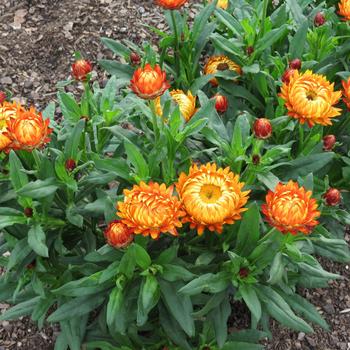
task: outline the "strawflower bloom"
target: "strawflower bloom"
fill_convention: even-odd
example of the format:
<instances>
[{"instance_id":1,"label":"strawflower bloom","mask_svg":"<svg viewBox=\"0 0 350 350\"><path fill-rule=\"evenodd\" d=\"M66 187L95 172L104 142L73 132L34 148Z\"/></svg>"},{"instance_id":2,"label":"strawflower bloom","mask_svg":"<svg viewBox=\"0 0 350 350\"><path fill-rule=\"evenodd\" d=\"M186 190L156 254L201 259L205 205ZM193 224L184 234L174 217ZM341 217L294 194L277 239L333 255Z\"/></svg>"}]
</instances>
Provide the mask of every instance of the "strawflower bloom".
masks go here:
<instances>
[{"instance_id":1,"label":"strawflower bloom","mask_svg":"<svg viewBox=\"0 0 350 350\"><path fill-rule=\"evenodd\" d=\"M345 21L349 21L350 19L350 0L340 0L339 4L338 5L339 9L338 14L343 17L342 20Z\"/></svg>"},{"instance_id":2,"label":"strawflower bloom","mask_svg":"<svg viewBox=\"0 0 350 350\"><path fill-rule=\"evenodd\" d=\"M130 82L131 84L130 86L134 93L141 98L148 100L152 100L159 96L161 96L170 86L169 82L166 79L166 75L165 71L162 71L159 65L155 65L154 69L148 62L144 68L140 67L135 71L132 78Z\"/></svg>"},{"instance_id":3,"label":"strawflower bloom","mask_svg":"<svg viewBox=\"0 0 350 350\"><path fill-rule=\"evenodd\" d=\"M110 222L108 226L104 232L104 235L108 244L116 248L123 248L129 245L133 240L134 236L132 230L129 228L119 220L115 220L111 222Z\"/></svg>"},{"instance_id":4,"label":"strawflower bloom","mask_svg":"<svg viewBox=\"0 0 350 350\"><path fill-rule=\"evenodd\" d=\"M270 120L269 120L265 118L258 118L254 123L253 128L256 138L261 139L268 139L272 134L272 126Z\"/></svg>"},{"instance_id":5,"label":"strawflower bloom","mask_svg":"<svg viewBox=\"0 0 350 350\"><path fill-rule=\"evenodd\" d=\"M75 62L75 63L72 64L72 75L76 81L85 81L87 80L87 76L92 70L92 65L90 61L82 59L80 59Z\"/></svg>"},{"instance_id":6,"label":"strawflower bloom","mask_svg":"<svg viewBox=\"0 0 350 350\"><path fill-rule=\"evenodd\" d=\"M155 0L155 3L165 9L170 10L175 10L180 8L189 0Z\"/></svg>"},{"instance_id":7,"label":"strawflower bloom","mask_svg":"<svg viewBox=\"0 0 350 350\"><path fill-rule=\"evenodd\" d=\"M15 149L21 149L31 151L36 148L40 148L50 141L49 135L52 133L53 129L49 128L50 119L44 120L41 113L37 112L33 106L28 110L19 110L18 114L16 118L11 118L7 123L7 130L5 134L11 141L10 148Z\"/></svg>"},{"instance_id":8,"label":"strawflower bloom","mask_svg":"<svg viewBox=\"0 0 350 350\"><path fill-rule=\"evenodd\" d=\"M325 194L323 196L327 205L330 206L335 206L339 204L341 200L341 195L339 190L335 188L329 188Z\"/></svg>"},{"instance_id":9,"label":"strawflower bloom","mask_svg":"<svg viewBox=\"0 0 350 350\"><path fill-rule=\"evenodd\" d=\"M188 91L186 95L182 90L171 90L170 94L172 98L179 106L180 111L186 121L189 121L196 112L197 111L196 106L196 97L192 95L191 91Z\"/></svg>"},{"instance_id":10,"label":"strawflower bloom","mask_svg":"<svg viewBox=\"0 0 350 350\"><path fill-rule=\"evenodd\" d=\"M132 190L124 189L124 202L118 202L118 215L123 223L131 229L136 234L141 234L144 236L150 236L155 240L163 233L169 233L175 236L177 235L177 228L182 226L180 219L185 214L181 207L181 203L176 196L173 196L173 186L167 188L165 184L161 184L150 182L148 185L141 181L139 185L134 185Z\"/></svg>"},{"instance_id":11,"label":"strawflower bloom","mask_svg":"<svg viewBox=\"0 0 350 350\"><path fill-rule=\"evenodd\" d=\"M210 57L206 64L204 68L204 72L206 75L210 74L214 74L220 71L224 71L228 70L233 71L240 75L242 72L241 67L233 61L226 56L224 55L220 55L218 56L214 56ZM210 81L213 86L217 86L218 82L216 78L214 78L210 80Z\"/></svg>"},{"instance_id":12,"label":"strawflower bloom","mask_svg":"<svg viewBox=\"0 0 350 350\"><path fill-rule=\"evenodd\" d=\"M268 223L284 234L289 233L295 235L300 232L308 235L319 222L315 219L320 216L320 212L317 209L318 207L316 199L311 198L312 192L307 190L303 187L299 187L297 182L290 181L286 184L279 183L276 187L274 192L269 191L266 197L266 204L262 204L262 211Z\"/></svg>"},{"instance_id":13,"label":"strawflower bloom","mask_svg":"<svg viewBox=\"0 0 350 350\"><path fill-rule=\"evenodd\" d=\"M329 134L330 135L325 135L323 138L323 150L326 151L331 151L333 149L336 142L336 138L335 135Z\"/></svg>"},{"instance_id":14,"label":"strawflower bloom","mask_svg":"<svg viewBox=\"0 0 350 350\"><path fill-rule=\"evenodd\" d=\"M184 223L189 222L192 229L196 228L199 235L202 235L206 227L211 231L222 232L224 224L232 224L241 218L241 213L247 210L244 206L248 200L248 195L250 191L241 191L245 183L239 182L239 176L232 173L229 167L223 169L209 163L202 166L192 165L188 174L181 173L176 187L185 210L187 214L182 220Z\"/></svg>"},{"instance_id":15,"label":"strawflower bloom","mask_svg":"<svg viewBox=\"0 0 350 350\"><path fill-rule=\"evenodd\" d=\"M350 111L350 79L349 77L347 81L342 81L343 91L342 90L343 96L343 101L346 105L348 110Z\"/></svg>"},{"instance_id":16,"label":"strawflower bloom","mask_svg":"<svg viewBox=\"0 0 350 350\"><path fill-rule=\"evenodd\" d=\"M299 73L296 69L292 75L288 84L284 83L282 87L279 96L285 100L285 105L288 110L288 115L299 120L301 124L307 123L311 127L316 124L327 126L328 125L332 125L331 119L341 114L341 109L333 107L340 99L342 92L340 91L334 91L334 83L331 84L323 75L315 74L312 71L308 70L304 73Z\"/></svg>"},{"instance_id":17,"label":"strawflower bloom","mask_svg":"<svg viewBox=\"0 0 350 350\"><path fill-rule=\"evenodd\" d=\"M228 100L226 96L218 94L217 93L214 97L216 101L215 105L216 111L220 113L224 113L227 111L228 105Z\"/></svg>"},{"instance_id":18,"label":"strawflower bloom","mask_svg":"<svg viewBox=\"0 0 350 350\"><path fill-rule=\"evenodd\" d=\"M19 112L24 110L21 106L20 104L7 102L6 101L1 105L0 106L0 151L7 151L11 143L11 139L7 134L7 126L9 121L18 117L19 113Z\"/></svg>"}]
</instances>

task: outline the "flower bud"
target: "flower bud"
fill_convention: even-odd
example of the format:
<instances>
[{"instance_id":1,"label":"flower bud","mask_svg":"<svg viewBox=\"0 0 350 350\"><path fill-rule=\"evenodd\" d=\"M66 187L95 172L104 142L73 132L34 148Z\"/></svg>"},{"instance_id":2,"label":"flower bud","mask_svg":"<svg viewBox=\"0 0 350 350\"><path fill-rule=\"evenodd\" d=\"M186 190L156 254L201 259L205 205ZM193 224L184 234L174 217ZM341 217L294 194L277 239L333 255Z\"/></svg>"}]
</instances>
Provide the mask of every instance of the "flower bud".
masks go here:
<instances>
[{"instance_id":1,"label":"flower bud","mask_svg":"<svg viewBox=\"0 0 350 350\"><path fill-rule=\"evenodd\" d=\"M244 278L248 277L249 273L250 272L248 268L244 268L244 267L240 269L239 272L239 276L240 278Z\"/></svg>"},{"instance_id":2,"label":"flower bud","mask_svg":"<svg viewBox=\"0 0 350 350\"><path fill-rule=\"evenodd\" d=\"M133 65L137 66L140 65L141 61L141 59L139 55L137 53L133 52L130 55L130 60L132 64Z\"/></svg>"},{"instance_id":3,"label":"flower bud","mask_svg":"<svg viewBox=\"0 0 350 350\"><path fill-rule=\"evenodd\" d=\"M264 118L260 118L256 120L253 126L254 133L257 139L268 139L272 134L272 127L271 123L268 119Z\"/></svg>"},{"instance_id":4,"label":"flower bud","mask_svg":"<svg viewBox=\"0 0 350 350\"><path fill-rule=\"evenodd\" d=\"M335 188L329 188L325 194L323 196L327 205L330 206L335 206L339 204L341 200L341 195L339 190Z\"/></svg>"},{"instance_id":5,"label":"flower bud","mask_svg":"<svg viewBox=\"0 0 350 350\"><path fill-rule=\"evenodd\" d=\"M254 154L252 157L252 162L254 165L258 165L260 162L260 156L258 154Z\"/></svg>"},{"instance_id":6,"label":"flower bud","mask_svg":"<svg viewBox=\"0 0 350 350\"><path fill-rule=\"evenodd\" d=\"M324 136L323 141L323 150L326 151L331 151L333 149L336 142L336 137L333 135L332 134Z\"/></svg>"},{"instance_id":7,"label":"flower bud","mask_svg":"<svg viewBox=\"0 0 350 350\"><path fill-rule=\"evenodd\" d=\"M288 70L287 68L282 76L282 79L281 79L283 83L288 84L289 84L290 80L290 79L294 73L295 69L288 68Z\"/></svg>"},{"instance_id":8,"label":"flower bud","mask_svg":"<svg viewBox=\"0 0 350 350\"><path fill-rule=\"evenodd\" d=\"M76 167L76 163L74 159L67 159L65 163L65 167L67 171L72 172Z\"/></svg>"},{"instance_id":9,"label":"flower bud","mask_svg":"<svg viewBox=\"0 0 350 350\"><path fill-rule=\"evenodd\" d=\"M319 12L315 15L314 20L314 25L317 27L322 26L326 21L324 14L320 12Z\"/></svg>"},{"instance_id":10,"label":"flower bud","mask_svg":"<svg viewBox=\"0 0 350 350\"><path fill-rule=\"evenodd\" d=\"M228 100L226 96L218 94L216 94L214 98L216 99L215 107L217 111L217 112L222 113L226 112L226 111L228 107Z\"/></svg>"},{"instance_id":11,"label":"flower bud","mask_svg":"<svg viewBox=\"0 0 350 350\"><path fill-rule=\"evenodd\" d=\"M0 92L0 104L1 104L5 101L6 101L7 96L5 92L1 91Z\"/></svg>"},{"instance_id":12,"label":"flower bud","mask_svg":"<svg viewBox=\"0 0 350 350\"><path fill-rule=\"evenodd\" d=\"M289 63L289 68L292 69L298 70L302 67L301 66L302 63L300 59L297 58L293 60Z\"/></svg>"},{"instance_id":13,"label":"flower bud","mask_svg":"<svg viewBox=\"0 0 350 350\"><path fill-rule=\"evenodd\" d=\"M75 62L75 63L72 64L72 74L74 78L78 81L85 81L87 80L87 76L92 70L92 65L90 61L82 59L80 59Z\"/></svg>"},{"instance_id":14,"label":"flower bud","mask_svg":"<svg viewBox=\"0 0 350 350\"><path fill-rule=\"evenodd\" d=\"M253 46L249 46L246 48L246 52L248 56L251 56L254 51L254 47Z\"/></svg>"},{"instance_id":15,"label":"flower bud","mask_svg":"<svg viewBox=\"0 0 350 350\"><path fill-rule=\"evenodd\" d=\"M115 220L110 223L104 232L105 237L109 245L110 245L116 248L123 248L129 245L133 240L134 236L132 230L119 220Z\"/></svg>"},{"instance_id":16,"label":"flower bud","mask_svg":"<svg viewBox=\"0 0 350 350\"><path fill-rule=\"evenodd\" d=\"M24 209L24 215L27 217L32 217L33 215L33 209L29 207L28 207Z\"/></svg>"}]
</instances>

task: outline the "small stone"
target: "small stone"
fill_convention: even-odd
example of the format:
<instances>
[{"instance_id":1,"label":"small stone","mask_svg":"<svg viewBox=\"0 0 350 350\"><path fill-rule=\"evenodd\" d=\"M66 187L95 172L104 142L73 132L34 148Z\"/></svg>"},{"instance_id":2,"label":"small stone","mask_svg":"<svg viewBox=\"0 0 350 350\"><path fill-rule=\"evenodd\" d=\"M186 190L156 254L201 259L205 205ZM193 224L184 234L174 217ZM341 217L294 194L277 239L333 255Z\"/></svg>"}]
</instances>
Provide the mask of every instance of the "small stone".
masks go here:
<instances>
[{"instance_id":1,"label":"small stone","mask_svg":"<svg viewBox=\"0 0 350 350\"><path fill-rule=\"evenodd\" d=\"M298 340L300 341L304 340L305 336L305 333L301 332L298 334Z\"/></svg>"},{"instance_id":2,"label":"small stone","mask_svg":"<svg viewBox=\"0 0 350 350\"><path fill-rule=\"evenodd\" d=\"M310 346L314 347L316 346L316 342L315 341L312 337L308 336L306 336L306 339Z\"/></svg>"},{"instance_id":3,"label":"small stone","mask_svg":"<svg viewBox=\"0 0 350 350\"><path fill-rule=\"evenodd\" d=\"M0 83L4 85L11 85L13 81L12 80L10 77L3 77L2 79L1 77Z\"/></svg>"},{"instance_id":4,"label":"small stone","mask_svg":"<svg viewBox=\"0 0 350 350\"><path fill-rule=\"evenodd\" d=\"M325 312L329 314L333 314L335 313L335 309L333 305L332 304L328 304L328 303L324 305L323 308Z\"/></svg>"}]
</instances>

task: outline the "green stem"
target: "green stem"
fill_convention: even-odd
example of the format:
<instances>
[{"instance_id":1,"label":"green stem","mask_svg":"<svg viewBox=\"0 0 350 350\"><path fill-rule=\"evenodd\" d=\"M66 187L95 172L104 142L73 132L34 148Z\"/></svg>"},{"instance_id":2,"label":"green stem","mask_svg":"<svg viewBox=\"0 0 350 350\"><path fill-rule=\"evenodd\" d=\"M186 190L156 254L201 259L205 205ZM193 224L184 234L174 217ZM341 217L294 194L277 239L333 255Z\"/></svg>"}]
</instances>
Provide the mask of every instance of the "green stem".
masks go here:
<instances>
[{"instance_id":1,"label":"green stem","mask_svg":"<svg viewBox=\"0 0 350 350\"><path fill-rule=\"evenodd\" d=\"M299 135L298 152L299 155L303 150L304 144L304 126L301 124L300 123L298 127Z\"/></svg>"},{"instance_id":2,"label":"green stem","mask_svg":"<svg viewBox=\"0 0 350 350\"><path fill-rule=\"evenodd\" d=\"M150 102L150 106L152 113L152 122L154 131L155 139L155 144L159 144L158 143L160 136L159 128L158 127L156 109L154 100L151 100Z\"/></svg>"},{"instance_id":3,"label":"green stem","mask_svg":"<svg viewBox=\"0 0 350 350\"><path fill-rule=\"evenodd\" d=\"M259 240L257 245L259 245L263 242L269 239L272 235L278 231L275 227L273 228L265 235Z\"/></svg>"},{"instance_id":4,"label":"green stem","mask_svg":"<svg viewBox=\"0 0 350 350\"><path fill-rule=\"evenodd\" d=\"M264 0L263 5L262 17L261 22L261 31L262 35L260 36L263 36L265 31L265 25L264 27L266 16L267 18L267 9L269 1L270 0Z\"/></svg>"},{"instance_id":5,"label":"green stem","mask_svg":"<svg viewBox=\"0 0 350 350\"><path fill-rule=\"evenodd\" d=\"M171 17L173 26L174 34L175 45L174 52L175 66L177 77L176 76L177 80L180 75L180 62L179 57L180 53L179 46L179 39L176 21L175 14L174 10L171 10Z\"/></svg>"}]
</instances>

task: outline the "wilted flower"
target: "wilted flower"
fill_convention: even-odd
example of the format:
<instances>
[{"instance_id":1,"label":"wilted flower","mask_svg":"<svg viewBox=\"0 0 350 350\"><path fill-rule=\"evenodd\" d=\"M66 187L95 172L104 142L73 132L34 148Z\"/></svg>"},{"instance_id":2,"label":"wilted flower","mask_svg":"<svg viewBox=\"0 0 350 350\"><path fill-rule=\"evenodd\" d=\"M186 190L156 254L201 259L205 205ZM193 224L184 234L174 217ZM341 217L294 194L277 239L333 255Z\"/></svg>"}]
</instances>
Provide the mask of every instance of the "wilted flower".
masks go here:
<instances>
[{"instance_id":1,"label":"wilted flower","mask_svg":"<svg viewBox=\"0 0 350 350\"><path fill-rule=\"evenodd\" d=\"M333 148L336 142L336 138L335 135L329 134L331 135L325 135L323 138L323 150L326 151L331 151Z\"/></svg>"},{"instance_id":2,"label":"wilted flower","mask_svg":"<svg viewBox=\"0 0 350 350\"><path fill-rule=\"evenodd\" d=\"M136 234L141 234L144 236L150 236L154 239L157 239L161 233L169 233L175 236L177 235L177 228L182 226L180 218L185 215L181 207L181 204L177 197L173 196L173 186L167 188L165 184L152 183L146 184L142 182L138 185L134 185L132 190L124 189L124 202L118 202L118 215L123 223L129 227Z\"/></svg>"},{"instance_id":3,"label":"wilted flower","mask_svg":"<svg viewBox=\"0 0 350 350\"><path fill-rule=\"evenodd\" d=\"M279 96L285 100L285 105L288 110L288 115L298 120L303 124L306 122L311 127L316 124L325 125L332 125L331 119L341 114L341 109L333 107L339 100L341 96L341 91L334 91L334 84L329 83L327 79L322 75L316 74L309 70L304 73L299 73L296 69L291 77L289 84L284 83L282 87Z\"/></svg>"},{"instance_id":4,"label":"wilted flower","mask_svg":"<svg viewBox=\"0 0 350 350\"><path fill-rule=\"evenodd\" d=\"M33 209L29 207L25 207L27 208L24 208L24 215L27 217L33 217Z\"/></svg>"},{"instance_id":5,"label":"wilted flower","mask_svg":"<svg viewBox=\"0 0 350 350\"><path fill-rule=\"evenodd\" d=\"M288 84L289 84L290 80L294 73L295 69L287 68L283 74L281 79L283 83Z\"/></svg>"},{"instance_id":6,"label":"wilted flower","mask_svg":"<svg viewBox=\"0 0 350 350\"><path fill-rule=\"evenodd\" d=\"M240 268L239 272L239 276L240 278L244 278L248 277L249 273L250 272L248 268L243 267L241 268Z\"/></svg>"},{"instance_id":7,"label":"wilted flower","mask_svg":"<svg viewBox=\"0 0 350 350\"><path fill-rule=\"evenodd\" d=\"M104 232L104 235L106 239L108 244L116 248L122 248L128 246L133 240L134 236L132 230L129 228L119 220L115 220L111 222L110 222L108 226Z\"/></svg>"},{"instance_id":8,"label":"wilted flower","mask_svg":"<svg viewBox=\"0 0 350 350\"><path fill-rule=\"evenodd\" d=\"M242 207L247 203L249 191L241 191L245 183L239 182L239 176L232 173L229 167L224 169L220 168L218 170L216 164L209 164L199 166L193 164L189 170L189 174L181 173L176 187L185 210L187 214L182 220L184 223L189 221L191 229L196 228L199 235L203 234L205 228L221 233L224 224L232 224L237 220L241 219L241 213L248 209Z\"/></svg>"},{"instance_id":9,"label":"wilted flower","mask_svg":"<svg viewBox=\"0 0 350 350\"><path fill-rule=\"evenodd\" d=\"M224 113L227 111L228 105L228 100L226 96L220 94L216 94L214 97L216 101L215 105L216 111L220 113Z\"/></svg>"},{"instance_id":10,"label":"wilted flower","mask_svg":"<svg viewBox=\"0 0 350 350\"><path fill-rule=\"evenodd\" d=\"M191 118L196 112L197 111L196 106L196 97L192 95L191 91L188 91L186 95L182 90L171 90L170 94L172 98L179 106L180 111L186 121L189 121Z\"/></svg>"},{"instance_id":11,"label":"wilted flower","mask_svg":"<svg viewBox=\"0 0 350 350\"><path fill-rule=\"evenodd\" d=\"M164 8L169 10L173 10L178 9L184 5L188 0L155 0L155 3L160 6Z\"/></svg>"},{"instance_id":12,"label":"wilted flower","mask_svg":"<svg viewBox=\"0 0 350 350\"><path fill-rule=\"evenodd\" d=\"M312 192L307 190L303 187L299 187L298 183L289 180L288 184L279 183L276 187L274 192L269 191L266 197L266 204L262 204L262 211L266 218L267 222L278 230L283 233L290 233L294 235L300 232L308 235L319 222L315 219L320 216L320 212L317 209L318 207L316 199L311 198Z\"/></svg>"},{"instance_id":13,"label":"wilted flower","mask_svg":"<svg viewBox=\"0 0 350 350\"><path fill-rule=\"evenodd\" d=\"M31 151L36 148L40 148L50 141L49 135L52 133L53 129L49 128L50 119L43 120L42 114L37 112L33 106L28 110L19 110L18 114L16 118L11 118L7 122L7 130L5 134L11 141L10 147L13 149L21 149Z\"/></svg>"},{"instance_id":14,"label":"wilted flower","mask_svg":"<svg viewBox=\"0 0 350 350\"><path fill-rule=\"evenodd\" d=\"M72 64L72 76L78 81L85 81L87 80L87 76L92 70L92 65L90 61L82 59L78 59L75 63Z\"/></svg>"},{"instance_id":15,"label":"wilted flower","mask_svg":"<svg viewBox=\"0 0 350 350\"><path fill-rule=\"evenodd\" d=\"M350 0L340 0L339 5L338 3L339 9L338 14L343 17L342 20L345 21L349 21L350 19Z\"/></svg>"},{"instance_id":16,"label":"wilted flower","mask_svg":"<svg viewBox=\"0 0 350 350\"><path fill-rule=\"evenodd\" d=\"M335 206L339 204L341 200L341 195L339 190L335 188L329 188L325 194L323 196L327 205L330 206Z\"/></svg>"},{"instance_id":17,"label":"wilted flower","mask_svg":"<svg viewBox=\"0 0 350 350\"><path fill-rule=\"evenodd\" d=\"M130 60L132 64L137 66L141 63L141 59L139 55L137 53L133 52L130 55Z\"/></svg>"},{"instance_id":18,"label":"wilted flower","mask_svg":"<svg viewBox=\"0 0 350 350\"><path fill-rule=\"evenodd\" d=\"M258 154L254 154L252 157L252 162L254 165L258 165L260 162L260 156Z\"/></svg>"},{"instance_id":19,"label":"wilted flower","mask_svg":"<svg viewBox=\"0 0 350 350\"><path fill-rule=\"evenodd\" d=\"M258 118L254 123L253 128L256 138L261 139L268 139L272 134L272 126L270 120L269 120L265 118Z\"/></svg>"},{"instance_id":20,"label":"wilted flower","mask_svg":"<svg viewBox=\"0 0 350 350\"><path fill-rule=\"evenodd\" d=\"M322 26L325 22L326 20L324 14L320 12L319 12L315 15L314 20L314 25L317 27Z\"/></svg>"},{"instance_id":21,"label":"wilted flower","mask_svg":"<svg viewBox=\"0 0 350 350\"><path fill-rule=\"evenodd\" d=\"M71 159L67 159L65 163L65 167L67 171L71 172L72 171L76 168L76 164L75 160L70 158Z\"/></svg>"},{"instance_id":22,"label":"wilted flower","mask_svg":"<svg viewBox=\"0 0 350 350\"><path fill-rule=\"evenodd\" d=\"M254 51L254 47L253 46L249 46L246 48L246 52L248 56L251 56Z\"/></svg>"},{"instance_id":23,"label":"wilted flower","mask_svg":"<svg viewBox=\"0 0 350 350\"><path fill-rule=\"evenodd\" d=\"M204 74L208 75L209 74L214 74L220 71L224 71L228 70L236 72L238 74L242 74L242 71L240 66L226 56L222 55L218 55L220 56L214 56L210 57L206 64L204 68ZM217 86L218 82L216 78L214 78L210 80L210 81L213 86Z\"/></svg>"},{"instance_id":24,"label":"wilted flower","mask_svg":"<svg viewBox=\"0 0 350 350\"><path fill-rule=\"evenodd\" d=\"M151 100L155 99L157 97L162 95L170 86L169 82L166 79L166 75L165 71L162 71L159 65L155 65L154 69L148 62L143 69L142 66L136 70L131 80L131 88L135 94L144 99Z\"/></svg>"},{"instance_id":25,"label":"wilted flower","mask_svg":"<svg viewBox=\"0 0 350 350\"><path fill-rule=\"evenodd\" d=\"M5 92L1 91L0 92L0 104L1 104L6 101L7 96Z\"/></svg>"},{"instance_id":26,"label":"wilted flower","mask_svg":"<svg viewBox=\"0 0 350 350\"><path fill-rule=\"evenodd\" d=\"M225 10L227 9L229 4L229 0L218 0L217 5L217 7ZM213 2L211 1L213 0L209 0L209 3Z\"/></svg>"},{"instance_id":27,"label":"wilted flower","mask_svg":"<svg viewBox=\"0 0 350 350\"><path fill-rule=\"evenodd\" d=\"M349 111L350 111L350 79L349 77L347 81L342 81L343 91L342 90L343 96L343 101L346 105Z\"/></svg>"},{"instance_id":28,"label":"wilted flower","mask_svg":"<svg viewBox=\"0 0 350 350\"><path fill-rule=\"evenodd\" d=\"M7 102L6 101L1 105L0 106L0 151L4 151L3 150L7 151L11 143L11 139L10 138L7 134L7 126L9 121L18 117L20 111L24 111L20 104Z\"/></svg>"},{"instance_id":29,"label":"wilted flower","mask_svg":"<svg viewBox=\"0 0 350 350\"><path fill-rule=\"evenodd\" d=\"M289 68L299 70L301 67L302 63L300 59L296 58L297 59L293 59L290 63L289 61Z\"/></svg>"}]
</instances>

